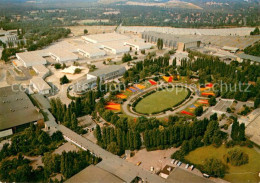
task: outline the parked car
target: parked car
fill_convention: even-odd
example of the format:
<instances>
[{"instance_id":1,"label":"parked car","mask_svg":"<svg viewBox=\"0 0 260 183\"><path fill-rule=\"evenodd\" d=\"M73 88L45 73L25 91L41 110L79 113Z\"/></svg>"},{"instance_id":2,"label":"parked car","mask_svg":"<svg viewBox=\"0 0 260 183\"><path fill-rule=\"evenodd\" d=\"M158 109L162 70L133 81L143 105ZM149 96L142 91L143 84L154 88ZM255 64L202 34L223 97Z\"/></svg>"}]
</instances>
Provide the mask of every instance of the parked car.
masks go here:
<instances>
[{"instance_id":1,"label":"parked car","mask_svg":"<svg viewBox=\"0 0 260 183\"><path fill-rule=\"evenodd\" d=\"M189 165L190 164L186 164L185 168L188 169Z\"/></svg>"},{"instance_id":2,"label":"parked car","mask_svg":"<svg viewBox=\"0 0 260 183\"><path fill-rule=\"evenodd\" d=\"M174 164L176 160L174 158L171 162L171 164Z\"/></svg>"},{"instance_id":3,"label":"parked car","mask_svg":"<svg viewBox=\"0 0 260 183\"><path fill-rule=\"evenodd\" d=\"M191 172L194 168L194 165L191 165L190 168Z\"/></svg>"},{"instance_id":4,"label":"parked car","mask_svg":"<svg viewBox=\"0 0 260 183\"><path fill-rule=\"evenodd\" d=\"M204 177L209 178L210 176L209 175L204 173L203 175Z\"/></svg>"}]
</instances>

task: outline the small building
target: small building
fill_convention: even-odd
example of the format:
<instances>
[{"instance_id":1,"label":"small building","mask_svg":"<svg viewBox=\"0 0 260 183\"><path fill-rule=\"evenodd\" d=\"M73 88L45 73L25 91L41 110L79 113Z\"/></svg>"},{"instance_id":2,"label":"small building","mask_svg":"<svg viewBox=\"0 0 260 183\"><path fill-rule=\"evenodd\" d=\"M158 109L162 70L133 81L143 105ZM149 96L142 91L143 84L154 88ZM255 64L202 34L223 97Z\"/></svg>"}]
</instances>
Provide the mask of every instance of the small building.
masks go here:
<instances>
[{"instance_id":1,"label":"small building","mask_svg":"<svg viewBox=\"0 0 260 183\"><path fill-rule=\"evenodd\" d=\"M236 53L239 49L239 48L227 46L225 46L221 49L227 51L229 51L231 53Z\"/></svg>"},{"instance_id":2,"label":"small building","mask_svg":"<svg viewBox=\"0 0 260 183\"><path fill-rule=\"evenodd\" d=\"M65 183L86 183L100 183L104 182L109 183L123 183L127 182L125 181L119 177L99 167L92 165L89 166L78 173L67 180L66 179Z\"/></svg>"},{"instance_id":3,"label":"small building","mask_svg":"<svg viewBox=\"0 0 260 183\"><path fill-rule=\"evenodd\" d=\"M44 117L43 116L39 111L33 104L30 99L24 91L24 87L23 89L20 85L12 85L14 86L9 86L0 88L0 103L1 101L0 110L0 138L15 133L18 128L23 128L24 126L28 126L31 122L32 123L43 121Z\"/></svg>"},{"instance_id":4,"label":"small building","mask_svg":"<svg viewBox=\"0 0 260 183\"><path fill-rule=\"evenodd\" d=\"M159 175L160 176L165 179L167 179L171 172L173 171L174 167L167 165L166 165L161 171Z\"/></svg>"},{"instance_id":5,"label":"small building","mask_svg":"<svg viewBox=\"0 0 260 183\"><path fill-rule=\"evenodd\" d=\"M35 77L31 79L30 82L30 86L32 86L32 87L36 92L41 94L46 95L50 94L51 90L51 87L40 77Z\"/></svg>"},{"instance_id":6,"label":"small building","mask_svg":"<svg viewBox=\"0 0 260 183\"><path fill-rule=\"evenodd\" d=\"M187 49L194 48L199 48L201 43L201 41L197 40L188 40L184 41L181 41L177 43L177 50L180 51L186 51Z\"/></svg>"},{"instance_id":7,"label":"small building","mask_svg":"<svg viewBox=\"0 0 260 183\"><path fill-rule=\"evenodd\" d=\"M38 74L38 76L44 79L45 78L50 74L50 70L43 65L36 65L31 68Z\"/></svg>"},{"instance_id":8,"label":"small building","mask_svg":"<svg viewBox=\"0 0 260 183\"><path fill-rule=\"evenodd\" d=\"M45 60L40 54L39 55L37 51L31 51L33 52L29 52L17 53L16 54L17 59L23 63L24 67L30 67L38 65L43 65L47 64L46 58Z\"/></svg>"}]
</instances>

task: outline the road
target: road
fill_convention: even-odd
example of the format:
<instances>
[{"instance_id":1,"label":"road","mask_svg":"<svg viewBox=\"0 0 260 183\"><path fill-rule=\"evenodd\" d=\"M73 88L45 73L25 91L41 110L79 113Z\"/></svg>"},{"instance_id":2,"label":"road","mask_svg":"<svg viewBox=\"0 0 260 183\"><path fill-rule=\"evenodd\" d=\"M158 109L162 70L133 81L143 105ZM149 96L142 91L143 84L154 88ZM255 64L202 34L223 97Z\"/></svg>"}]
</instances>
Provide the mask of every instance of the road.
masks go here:
<instances>
[{"instance_id":1,"label":"road","mask_svg":"<svg viewBox=\"0 0 260 183\"><path fill-rule=\"evenodd\" d=\"M62 125L58 125L56 128L62 132L66 140L73 142L75 144L85 150L89 150L99 157L103 159L102 160L99 164L95 165L121 178L127 182L131 182L136 176L140 177L147 182L156 183L164 182L164 179L152 173L124 160L113 154L103 149L97 145L85 138L74 132L66 127Z\"/></svg>"}]
</instances>

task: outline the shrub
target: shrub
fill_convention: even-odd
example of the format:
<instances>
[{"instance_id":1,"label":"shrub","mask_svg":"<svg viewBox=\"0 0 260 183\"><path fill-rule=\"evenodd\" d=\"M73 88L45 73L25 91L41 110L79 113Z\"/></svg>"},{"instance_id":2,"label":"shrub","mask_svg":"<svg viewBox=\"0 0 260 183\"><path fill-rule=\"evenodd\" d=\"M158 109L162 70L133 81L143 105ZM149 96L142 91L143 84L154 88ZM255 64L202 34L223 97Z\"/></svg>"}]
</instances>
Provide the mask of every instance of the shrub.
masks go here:
<instances>
[{"instance_id":1,"label":"shrub","mask_svg":"<svg viewBox=\"0 0 260 183\"><path fill-rule=\"evenodd\" d=\"M223 164L221 160L213 158L209 158L211 159L206 159L204 164L203 166L203 170L208 174L215 177L224 177L224 176L226 172L227 167Z\"/></svg>"},{"instance_id":2,"label":"shrub","mask_svg":"<svg viewBox=\"0 0 260 183\"><path fill-rule=\"evenodd\" d=\"M245 153L241 150L237 149L233 149L228 152L228 154L224 155L224 158L227 163L229 163L234 166L240 166L248 163L249 159L249 158L248 154Z\"/></svg>"}]
</instances>

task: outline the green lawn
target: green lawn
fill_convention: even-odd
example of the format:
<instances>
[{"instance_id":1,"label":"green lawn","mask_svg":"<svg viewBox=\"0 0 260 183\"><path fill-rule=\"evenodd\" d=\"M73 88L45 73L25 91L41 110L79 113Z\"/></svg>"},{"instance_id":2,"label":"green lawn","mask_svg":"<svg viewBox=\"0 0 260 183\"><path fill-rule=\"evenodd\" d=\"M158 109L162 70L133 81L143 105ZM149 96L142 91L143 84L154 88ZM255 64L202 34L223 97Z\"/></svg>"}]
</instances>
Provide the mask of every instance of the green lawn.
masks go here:
<instances>
[{"instance_id":1,"label":"green lawn","mask_svg":"<svg viewBox=\"0 0 260 183\"><path fill-rule=\"evenodd\" d=\"M233 166L229 164L228 165L229 169L227 174L225 175L224 179L228 181L236 183L249 182L251 183L256 182L260 182L260 177L259 179L258 174L260 171L260 153L256 151L256 150L252 148L236 146L235 148L237 148L241 150L249 155L249 163L241 166ZM226 147L222 145L221 147L217 148L216 148L212 146L207 146L199 148L189 153L185 158L189 161L194 163L195 164L203 164L205 159L208 158L213 157L219 159L221 159L224 163L223 156L224 154L228 154L226 153L233 148L225 148Z\"/></svg>"},{"instance_id":2,"label":"green lawn","mask_svg":"<svg viewBox=\"0 0 260 183\"><path fill-rule=\"evenodd\" d=\"M188 94L188 90L186 88L182 88L182 91L180 92L181 88L177 88L177 93L175 88L169 88L171 89L158 91L148 96L143 99L137 104L135 108L137 112L144 113L148 113L159 112L165 109L173 106L184 99Z\"/></svg>"}]
</instances>

